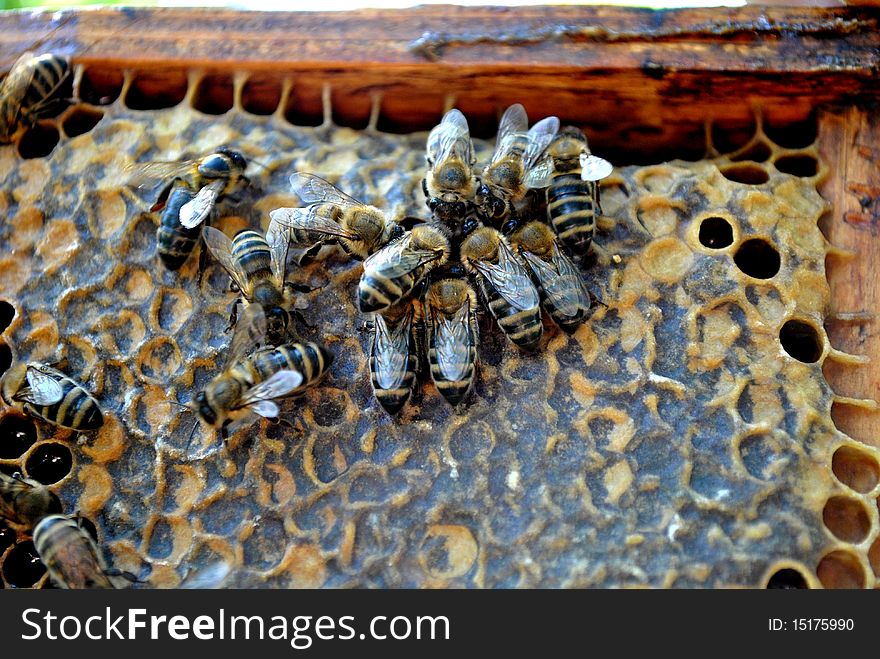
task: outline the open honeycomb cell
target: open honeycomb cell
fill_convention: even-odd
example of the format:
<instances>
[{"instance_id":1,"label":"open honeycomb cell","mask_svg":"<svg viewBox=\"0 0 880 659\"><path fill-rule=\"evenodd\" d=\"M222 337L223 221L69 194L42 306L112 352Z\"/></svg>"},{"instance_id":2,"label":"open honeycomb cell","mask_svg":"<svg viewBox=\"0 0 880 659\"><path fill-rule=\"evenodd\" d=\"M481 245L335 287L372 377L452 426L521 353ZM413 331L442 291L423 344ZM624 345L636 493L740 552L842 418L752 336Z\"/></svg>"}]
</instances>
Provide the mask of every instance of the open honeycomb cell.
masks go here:
<instances>
[{"instance_id":1,"label":"open honeycomb cell","mask_svg":"<svg viewBox=\"0 0 880 659\"><path fill-rule=\"evenodd\" d=\"M155 191L123 187L120 172L131 162L197 157L225 143L253 160L251 189L224 206L215 225L230 233L247 226L266 228L269 210L296 202L286 180L295 169L314 172L395 215L426 215L420 188L426 135L400 132L389 119L353 104L345 116L279 79L181 71L129 73L97 68L79 72L81 104L38 126L0 153L0 188L7 221L0 225L4 370L12 357L56 362L96 393L105 411L106 424L90 435L61 431L8 410L0 414L0 469L25 473L52 486L68 510L91 520L109 561L157 587L173 587L192 569L222 560L233 565L230 585L253 587L439 586L876 587L880 570L880 454L836 430L829 413L836 396L821 374L824 360L849 358L831 347L822 326L830 295L824 269L828 246L816 223L828 207L815 188L827 170L816 154L815 131L752 122L708 129L707 159L623 166L602 183L605 215L585 277L601 301L590 320L570 337L549 326L536 356L516 352L487 317L480 318L481 362L475 390L466 408L456 413L423 381L398 417L387 416L369 390L367 334L360 332L354 292L361 268L333 253L303 269L290 263L290 278L314 289L296 302L307 320L303 338L323 341L336 356L327 381L281 408L289 426L257 422L232 436L227 448L203 429L171 400L186 402L221 368L230 336L225 330L234 296L222 269L211 261L200 279L195 256L177 274L163 269L156 256ZM0 527L0 563L4 586L47 586L27 529ZM484 161L493 145L477 139L477 154Z\"/></svg>"}]
</instances>

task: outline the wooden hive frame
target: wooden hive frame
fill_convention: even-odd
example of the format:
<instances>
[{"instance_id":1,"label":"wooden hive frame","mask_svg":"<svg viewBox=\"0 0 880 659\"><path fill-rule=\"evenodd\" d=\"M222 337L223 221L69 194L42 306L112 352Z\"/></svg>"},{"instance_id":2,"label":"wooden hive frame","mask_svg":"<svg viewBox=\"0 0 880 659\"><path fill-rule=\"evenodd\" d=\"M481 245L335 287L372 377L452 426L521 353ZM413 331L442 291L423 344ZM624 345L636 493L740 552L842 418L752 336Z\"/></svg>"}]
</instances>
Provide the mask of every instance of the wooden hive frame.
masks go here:
<instances>
[{"instance_id":1,"label":"wooden hive frame","mask_svg":"<svg viewBox=\"0 0 880 659\"><path fill-rule=\"evenodd\" d=\"M31 50L63 53L85 69L84 87L97 96L120 85L123 71L133 72L132 90L142 99L185 92L190 71L206 72L193 100L222 111L244 71L252 74L244 93L247 103L271 113L274 107L297 123L321 123L330 111L334 122L360 129L377 120L380 129L398 132L429 129L453 103L467 114L477 136L490 137L500 108L521 101L533 117L549 114L596 131L591 146L617 164L649 164L676 158L698 159L706 155L707 134L717 140L749 130L756 118L767 129L781 134L815 131L819 153L829 167L821 192L831 205L821 227L834 247L828 263L833 305L826 330L833 347L871 360L853 369L828 359L825 374L841 398L833 410L837 427L860 441L880 449L880 412L865 405L853 405L853 399L880 399L880 338L872 330L872 319L880 305L880 289L872 275L880 248L873 240L880 215L880 114L878 110L880 51L877 8L761 8L655 11L598 7L463 8L423 7L404 11L367 10L339 13L252 13L200 10L100 10L85 12L0 14L0 51L11 54Z\"/></svg>"}]
</instances>

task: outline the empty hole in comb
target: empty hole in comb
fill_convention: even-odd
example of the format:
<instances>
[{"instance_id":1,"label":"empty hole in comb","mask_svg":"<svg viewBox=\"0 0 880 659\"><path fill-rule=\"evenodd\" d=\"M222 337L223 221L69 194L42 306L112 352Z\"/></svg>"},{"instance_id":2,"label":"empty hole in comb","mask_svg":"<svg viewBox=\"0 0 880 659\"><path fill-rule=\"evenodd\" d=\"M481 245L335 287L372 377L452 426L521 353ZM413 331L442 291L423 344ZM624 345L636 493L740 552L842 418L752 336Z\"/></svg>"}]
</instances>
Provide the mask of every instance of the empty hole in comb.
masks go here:
<instances>
[{"instance_id":1,"label":"empty hole in comb","mask_svg":"<svg viewBox=\"0 0 880 659\"><path fill-rule=\"evenodd\" d=\"M57 144L60 138L58 129L53 125L49 123L42 122L36 124L26 131L18 143L18 152L21 157L27 159L40 158L48 156L53 150Z\"/></svg>"},{"instance_id":2,"label":"empty hole in comb","mask_svg":"<svg viewBox=\"0 0 880 659\"><path fill-rule=\"evenodd\" d=\"M16 459L23 455L37 440L37 431L30 419L16 414L8 414L0 420L0 459Z\"/></svg>"},{"instance_id":3,"label":"empty hole in comb","mask_svg":"<svg viewBox=\"0 0 880 659\"><path fill-rule=\"evenodd\" d=\"M32 540L19 543L11 549L3 564L3 575L8 583L17 587L31 587L45 574L46 569L40 560Z\"/></svg>"},{"instance_id":4,"label":"empty hole in comb","mask_svg":"<svg viewBox=\"0 0 880 659\"><path fill-rule=\"evenodd\" d=\"M96 110L83 107L77 107L72 110L64 119L62 126L65 135L69 137L74 137L91 131L100 121L104 115L100 110Z\"/></svg>"},{"instance_id":5,"label":"empty hole in comb","mask_svg":"<svg viewBox=\"0 0 880 659\"><path fill-rule=\"evenodd\" d=\"M772 152L768 145L761 141L757 141L744 151L734 156L731 156L730 160L735 162L744 161L765 162L770 156Z\"/></svg>"},{"instance_id":6,"label":"empty hole in comb","mask_svg":"<svg viewBox=\"0 0 880 659\"><path fill-rule=\"evenodd\" d=\"M878 577L880 577L880 537L877 537L871 546L868 551L868 559L873 572Z\"/></svg>"},{"instance_id":7,"label":"empty hole in comb","mask_svg":"<svg viewBox=\"0 0 880 659\"><path fill-rule=\"evenodd\" d=\"M809 589L807 581L801 572L792 568L782 568L773 573L768 580L766 587L768 589Z\"/></svg>"},{"instance_id":8,"label":"empty hole in comb","mask_svg":"<svg viewBox=\"0 0 880 659\"><path fill-rule=\"evenodd\" d=\"M186 95L188 87L188 79L186 73L181 70L164 70L160 72L140 72L135 74L128 89L124 101L126 106L135 110L153 110L174 107L183 101Z\"/></svg>"},{"instance_id":9,"label":"empty hole in comb","mask_svg":"<svg viewBox=\"0 0 880 659\"><path fill-rule=\"evenodd\" d=\"M867 510L861 502L852 498L841 496L835 496L828 500L823 510L823 520L826 526L838 539L856 544L861 542L867 537L871 525Z\"/></svg>"},{"instance_id":10,"label":"empty hole in comb","mask_svg":"<svg viewBox=\"0 0 880 659\"><path fill-rule=\"evenodd\" d=\"M858 558L850 552L842 550L835 550L823 557L817 566L817 576L824 588L864 588L866 576Z\"/></svg>"},{"instance_id":11,"label":"empty hole in comb","mask_svg":"<svg viewBox=\"0 0 880 659\"><path fill-rule=\"evenodd\" d=\"M295 81L290 92L284 114L286 120L296 126L320 126L323 122L323 106L320 88L298 86Z\"/></svg>"},{"instance_id":12,"label":"empty hole in comb","mask_svg":"<svg viewBox=\"0 0 880 659\"><path fill-rule=\"evenodd\" d=\"M4 300L0 300L0 334L8 328L15 316L15 309L12 304Z\"/></svg>"},{"instance_id":13,"label":"empty hole in comb","mask_svg":"<svg viewBox=\"0 0 880 659\"><path fill-rule=\"evenodd\" d=\"M255 75L248 78L243 87L241 95L242 107L246 112L257 115L270 115L274 113L280 104L282 93L282 82L277 78Z\"/></svg>"},{"instance_id":14,"label":"empty hole in comb","mask_svg":"<svg viewBox=\"0 0 880 659\"><path fill-rule=\"evenodd\" d=\"M786 322L780 330L780 341L784 350L793 358L805 363L816 363L822 354L822 345L818 331L814 326L802 320L793 319Z\"/></svg>"},{"instance_id":15,"label":"empty hole in comb","mask_svg":"<svg viewBox=\"0 0 880 659\"><path fill-rule=\"evenodd\" d=\"M770 118L766 118L763 126L764 132L775 144L785 148L804 148L814 143L818 135L818 124L815 114L811 115L801 120L777 121Z\"/></svg>"},{"instance_id":16,"label":"empty hole in comb","mask_svg":"<svg viewBox=\"0 0 880 659\"><path fill-rule=\"evenodd\" d=\"M857 492L866 493L874 489L880 480L880 466L872 456L865 452L849 446L842 446L835 451L832 458L832 470L839 481Z\"/></svg>"},{"instance_id":17,"label":"empty hole in comb","mask_svg":"<svg viewBox=\"0 0 880 659\"><path fill-rule=\"evenodd\" d=\"M79 97L83 102L95 105L107 105L113 103L120 95L125 77L120 69L106 69L89 67L84 70L79 89Z\"/></svg>"},{"instance_id":18,"label":"empty hole in comb","mask_svg":"<svg viewBox=\"0 0 880 659\"><path fill-rule=\"evenodd\" d=\"M756 164L744 163L725 167L721 171L722 175L729 180L748 185L759 185L765 183L769 180L769 176L765 170Z\"/></svg>"},{"instance_id":19,"label":"empty hole in comb","mask_svg":"<svg viewBox=\"0 0 880 659\"><path fill-rule=\"evenodd\" d=\"M719 217L710 217L703 220L700 225L699 232L699 242L704 246L711 249L722 249L733 243L733 229L730 223L726 219Z\"/></svg>"},{"instance_id":20,"label":"empty hole in comb","mask_svg":"<svg viewBox=\"0 0 880 659\"><path fill-rule=\"evenodd\" d=\"M779 252L773 245L763 238L751 238L741 244L734 255L734 262L742 272L754 278L761 279L768 279L776 275L780 269L781 261Z\"/></svg>"},{"instance_id":21,"label":"empty hole in comb","mask_svg":"<svg viewBox=\"0 0 880 659\"><path fill-rule=\"evenodd\" d=\"M62 444L52 442L42 444L34 449L27 459L25 467L28 476L44 484L52 484L61 480L69 474L72 467L72 456L70 450Z\"/></svg>"},{"instance_id":22,"label":"empty hole in comb","mask_svg":"<svg viewBox=\"0 0 880 659\"><path fill-rule=\"evenodd\" d=\"M717 120L713 122L711 131L712 143L715 149L720 153L730 153L745 146L753 138L757 131L757 126L754 116L748 118L736 120Z\"/></svg>"},{"instance_id":23,"label":"empty hole in comb","mask_svg":"<svg viewBox=\"0 0 880 659\"><path fill-rule=\"evenodd\" d=\"M815 158L810 155L797 155L790 155L782 156L775 160L774 165L781 172L800 177L812 177L818 172L818 164Z\"/></svg>"},{"instance_id":24,"label":"empty hole in comb","mask_svg":"<svg viewBox=\"0 0 880 659\"><path fill-rule=\"evenodd\" d=\"M218 115L224 114L233 108L234 101L234 92L232 76L227 74L206 74L198 83L193 97L192 104L195 109L206 114Z\"/></svg>"}]
</instances>

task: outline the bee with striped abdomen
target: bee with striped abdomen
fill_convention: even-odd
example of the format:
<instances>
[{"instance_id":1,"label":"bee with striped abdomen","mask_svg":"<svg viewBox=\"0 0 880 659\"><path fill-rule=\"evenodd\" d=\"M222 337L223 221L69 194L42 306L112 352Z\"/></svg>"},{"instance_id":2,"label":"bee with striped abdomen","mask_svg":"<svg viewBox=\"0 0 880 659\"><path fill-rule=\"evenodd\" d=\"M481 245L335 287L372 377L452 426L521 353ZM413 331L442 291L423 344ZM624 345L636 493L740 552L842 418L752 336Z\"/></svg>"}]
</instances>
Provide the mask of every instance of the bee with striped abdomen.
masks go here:
<instances>
[{"instance_id":1,"label":"bee with striped abdomen","mask_svg":"<svg viewBox=\"0 0 880 659\"><path fill-rule=\"evenodd\" d=\"M0 380L0 392L5 403L54 425L79 431L95 430L103 424L103 415L96 399L81 385L63 373L47 365L35 362L24 363L20 362L11 367Z\"/></svg>"},{"instance_id":2,"label":"bee with striped abdomen","mask_svg":"<svg viewBox=\"0 0 880 659\"><path fill-rule=\"evenodd\" d=\"M547 117L528 129L528 117L522 104L514 104L506 110L500 121L496 145L491 161L483 170L475 196L476 204L483 216L498 228L509 218L516 204L524 199L529 189L544 188L550 183L554 162L548 157L540 158L542 154L553 139L559 128L559 120L555 117Z\"/></svg>"},{"instance_id":3,"label":"bee with striped abdomen","mask_svg":"<svg viewBox=\"0 0 880 659\"><path fill-rule=\"evenodd\" d=\"M454 407L463 401L473 384L477 360L478 330L476 319L477 296L468 282L465 273L456 273L452 268L443 273L443 277L435 280L428 288L425 295L425 305L428 333L428 357L432 379L439 392Z\"/></svg>"},{"instance_id":4,"label":"bee with striped abdomen","mask_svg":"<svg viewBox=\"0 0 880 659\"><path fill-rule=\"evenodd\" d=\"M386 246L368 258L364 263L364 270L358 286L358 298L360 310L365 313L382 311L406 298L429 271L445 262L449 258L450 242L441 227L424 224L416 226L402 237Z\"/></svg>"},{"instance_id":5,"label":"bee with striped abdomen","mask_svg":"<svg viewBox=\"0 0 880 659\"><path fill-rule=\"evenodd\" d=\"M222 147L199 160L134 164L128 167L126 177L129 184L139 186L150 180L166 180L157 200L150 210L154 212L162 211L157 237L157 250L162 261L169 270L178 270L192 252L202 233L203 224L217 203L250 182L244 174L248 164L241 153Z\"/></svg>"},{"instance_id":6,"label":"bee with striped abdomen","mask_svg":"<svg viewBox=\"0 0 880 659\"><path fill-rule=\"evenodd\" d=\"M295 172L290 178L292 189L307 207L303 208L279 208L270 212L271 220L292 229L292 238L295 246L309 248L306 256L314 256L324 244L337 244L352 258L362 261L393 240L403 235L404 228L387 218L382 210L354 199L320 177L302 172Z\"/></svg>"},{"instance_id":7,"label":"bee with striped abdomen","mask_svg":"<svg viewBox=\"0 0 880 659\"><path fill-rule=\"evenodd\" d=\"M412 302L408 300L393 306L374 316L371 342L370 363L371 382L375 397L385 410L393 414L401 409L410 396L418 368L418 357L413 329L414 310Z\"/></svg>"},{"instance_id":8,"label":"bee with striped abdomen","mask_svg":"<svg viewBox=\"0 0 880 659\"><path fill-rule=\"evenodd\" d=\"M462 262L469 271L477 274L481 288L492 312L501 328L512 342L525 351L535 351L543 332L539 294L528 273L515 257L502 234L491 227L482 227L473 232L462 242L460 253Z\"/></svg>"},{"instance_id":9,"label":"bee with striped abdomen","mask_svg":"<svg viewBox=\"0 0 880 659\"><path fill-rule=\"evenodd\" d=\"M276 399L297 396L316 384L326 373L334 357L324 347L316 343L291 342L275 347L261 345L266 337L267 327L265 315L260 304L249 305L236 325L230 347L229 358L224 371L211 380L195 397L192 407L202 422L221 431L221 436L225 438L230 431L231 424L246 421L253 413L276 420L280 414Z\"/></svg>"},{"instance_id":10,"label":"bee with striped abdomen","mask_svg":"<svg viewBox=\"0 0 880 659\"><path fill-rule=\"evenodd\" d=\"M61 503L57 496L44 485L33 480L25 478L18 472L10 476L0 471L0 516L15 523L32 527L42 518L62 511Z\"/></svg>"},{"instance_id":11,"label":"bee with striped abdomen","mask_svg":"<svg viewBox=\"0 0 880 659\"><path fill-rule=\"evenodd\" d=\"M427 170L422 186L428 207L431 211L433 218L443 224L455 235L461 233L461 226L469 214L477 185L472 169L475 161L467 120L459 110L453 109L444 115L439 125L432 129L427 140L426 151Z\"/></svg>"},{"instance_id":12,"label":"bee with striped abdomen","mask_svg":"<svg viewBox=\"0 0 880 659\"><path fill-rule=\"evenodd\" d=\"M130 580L135 580L133 576L115 570L109 569L96 543L86 530L72 517L57 514L45 517L38 523L33 532L33 541L40 559L45 566L53 583L60 589L113 589L117 586L111 580L111 576L123 576Z\"/></svg>"},{"instance_id":13,"label":"bee with striped abdomen","mask_svg":"<svg viewBox=\"0 0 880 659\"><path fill-rule=\"evenodd\" d=\"M541 222L530 222L516 230L511 237L512 245L517 249L531 271L541 294L543 306L559 327L567 333L573 333L588 317L591 305L591 301L579 271L568 257L559 248L555 236L549 226Z\"/></svg>"},{"instance_id":14,"label":"bee with striped abdomen","mask_svg":"<svg viewBox=\"0 0 880 659\"><path fill-rule=\"evenodd\" d=\"M266 236L252 230L240 230L232 240L216 228L209 226L204 227L203 236L209 251L222 265L240 292L243 305L257 304L262 307L266 318L268 342L273 345L284 343L287 337L290 315L288 311L293 305L291 286L286 281L286 262L290 237L290 229L272 221ZM238 302L233 304L229 327L234 327L237 317Z\"/></svg>"},{"instance_id":15,"label":"bee with striped abdomen","mask_svg":"<svg viewBox=\"0 0 880 659\"><path fill-rule=\"evenodd\" d=\"M0 84L0 143L9 142L21 125L33 125L39 117L49 113L53 106L63 101L58 95L64 83L70 75L70 66L66 58L51 54L44 54L37 56L28 51L17 59L7 75Z\"/></svg>"},{"instance_id":16,"label":"bee with striped abdomen","mask_svg":"<svg viewBox=\"0 0 880 659\"><path fill-rule=\"evenodd\" d=\"M614 167L605 160L591 154L584 133L575 127L567 127L562 129L549 146L547 152L553 161L555 170L546 192L548 219L563 245L578 260L587 254L591 244L597 215L601 215L598 181L610 175Z\"/></svg>"}]
</instances>

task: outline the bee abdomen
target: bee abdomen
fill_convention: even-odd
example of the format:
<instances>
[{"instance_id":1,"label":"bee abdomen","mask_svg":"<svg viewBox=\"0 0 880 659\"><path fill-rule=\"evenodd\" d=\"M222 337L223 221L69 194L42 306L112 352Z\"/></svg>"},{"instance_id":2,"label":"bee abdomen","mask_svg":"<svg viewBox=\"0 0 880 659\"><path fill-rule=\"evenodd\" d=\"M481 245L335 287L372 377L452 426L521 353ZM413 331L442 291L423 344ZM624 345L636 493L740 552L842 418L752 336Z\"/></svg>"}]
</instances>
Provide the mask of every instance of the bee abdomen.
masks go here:
<instances>
[{"instance_id":1,"label":"bee abdomen","mask_svg":"<svg viewBox=\"0 0 880 659\"><path fill-rule=\"evenodd\" d=\"M302 384L288 395L296 396L315 384L324 376L333 360L333 355L322 346L316 343L291 343L280 346L271 350L267 350L256 353L254 357L254 366L262 381L282 370L292 370L300 373L303 377Z\"/></svg>"},{"instance_id":2,"label":"bee abdomen","mask_svg":"<svg viewBox=\"0 0 880 659\"><path fill-rule=\"evenodd\" d=\"M35 67L34 74L26 95L22 102L22 107L26 109L38 104L51 96L56 90L68 73L69 65L65 59L51 54L39 56L33 66Z\"/></svg>"},{"instance_id":3,"label":"bee abdomen","mask_svg":"<svg viewBox=\"0 0 880 659\"><path fill-rule=\"evenodd\" d=\"M61 400L51 405L43 406L27 405L30 411L44 420L57 425L75 430L93 430L103 426L103 415L96 399L78 384L69 378L63 377L58 379L64 392Z\"/></svg>"},{"instance_id":4,"label":"bee abdomen","mask_svg":"<svg viewBox=\"0 0 880 659\"><path fill-rule=\"evenodd\" d=\"M568 315L561 313L553 303L545 297L544 306L548 313L554 321L562 330L568 334L573 334L586 319L589 313L589 308L580 307L575 315Z\"/></svg>"},{"instance_id":5,"label":"bee abdomen","mask_svg":"<svg viewBox=\"0 0 880 659\"><path fill-rule=\"evenodd\" d=\"M371 382L376 399L388 413L393 414L399 411L409 399L413 386L418 365L414 345L411 344L408 352L404 376L398 387L389 389L382 388L377 373L376 357L371 352L369 364L370 366Z\"/></svg>"},{"instance_id":6,"label":"bee abdomen","mask_svg":"<svg viewBox=\"0 0 880 659\"><path fill-rule=\"evenodd\" d=\"M471 344L468 351L468 363L461 379L450 380L446 378L437 360L435 347L431 345L428 351L428 357L432 379L440 394L453 406L458 405L467 395L472 385L474 378L476 359L475 340L472 336Z\"/></svg>"},{"instance_id":7,"label":"bee abdomen","mask_svg":"<svg viewBox=\"0 0 880 659\"><path fill-rule=\"evenodd\" d=\"M253 230L243 230L236 234L232 243L232 254L249 278L259 280L270 277L272 273L271 267L271 252L264 236Z\"/></svg>"},{"instance_id":8,"label":"bee abdomen","mask_svg":"<svg viewBox=\"0 0 880 659\"><path fill-rule=\"evenodd\" d=\"M366 313L385 309L399 301L413 289L415 282L415 278L411 272L396 278L392 278L369 276L363 276L359 282L358 291L358 298L361 311Z\"/></svg>"},{"instance_id":9,"label":"bee abdomen","mask_svg":"<svg viewBox=\"0 0 880 659\"><path fill-rule=\"evenodd\" d=\"M589 247L593 236L595 220L595 201L591 183L582 181L578 174L572 173L557 174L547 190L547 212L552 226L562 242L575 253L584 254Z\"/></svg>"},{"instance_id":10,"label":"bee abdomen","mask_svg":"<svg viewBox=\"0 0 880 659\"><path fill-rule=\"evenodd\" d=\"M540 310L538 307L522 310L516 309L509 304L489 286L487 292L490 309L496 318L498 324L510 340L517 346L526 351L532 352L536 350L543 332Z\"/></svg>"},{"instance_id":11,"label":"bee abdomen","mask_svg":"<svg viewBox=\"0 0 880 659\"><path fill-rule=\"evenodd\" d=\"M183 184L175 183L174 187L169 195L166 206L162 214L157 236L157 250L160 258L167 268L171 270L178 270L183 264L192 252L201 235L202 229L201 224L191 229L183 226L179 220L180 209L188 202L195 198L196 193Z\"/></svg>"}]
</instances>

